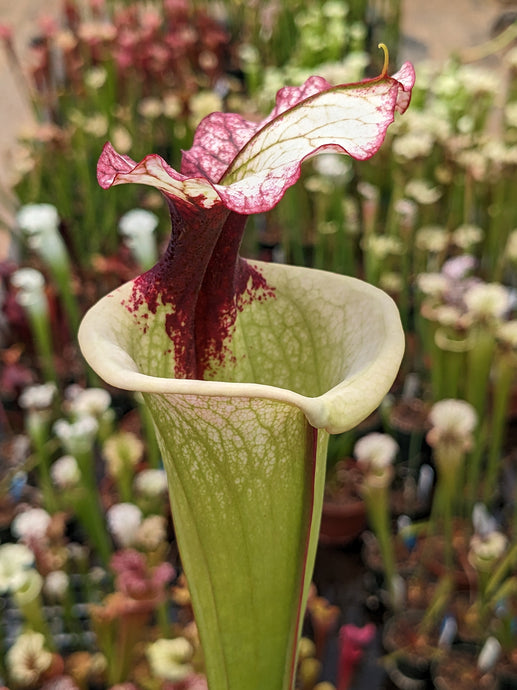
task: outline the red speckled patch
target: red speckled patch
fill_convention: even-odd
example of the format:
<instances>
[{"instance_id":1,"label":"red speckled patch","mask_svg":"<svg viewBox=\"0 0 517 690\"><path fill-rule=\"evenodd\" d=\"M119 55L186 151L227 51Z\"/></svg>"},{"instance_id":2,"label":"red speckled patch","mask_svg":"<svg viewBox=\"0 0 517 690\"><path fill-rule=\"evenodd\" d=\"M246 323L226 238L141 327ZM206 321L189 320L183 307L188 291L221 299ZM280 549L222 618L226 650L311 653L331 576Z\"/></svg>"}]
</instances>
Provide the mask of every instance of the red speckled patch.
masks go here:
<instances>
[{"instance_id":1,"label":"red speckled patch","mask_svg":"<svg viewBox=\"0 0 517 690\"><path fill-rule=\"evenodd\" d=\"M176 377L202 379L208 371L230 355L225 343L230 335L239 311L256 299L262 300L274 297L274 291L259 272L237 255L247 217L229 211L221 204L208 211L185 204L181 206L176 202L171 207L172 229L171 241L164 256L156 266L135 280L131 297L124 306L134 314L143 333L147 331L148 314L155 314L162 305L169 309L165 319L165 328L173 347L163 354L174 352ZM144 304L149 312L140 313Z\"/></svg>"}]
</instances>

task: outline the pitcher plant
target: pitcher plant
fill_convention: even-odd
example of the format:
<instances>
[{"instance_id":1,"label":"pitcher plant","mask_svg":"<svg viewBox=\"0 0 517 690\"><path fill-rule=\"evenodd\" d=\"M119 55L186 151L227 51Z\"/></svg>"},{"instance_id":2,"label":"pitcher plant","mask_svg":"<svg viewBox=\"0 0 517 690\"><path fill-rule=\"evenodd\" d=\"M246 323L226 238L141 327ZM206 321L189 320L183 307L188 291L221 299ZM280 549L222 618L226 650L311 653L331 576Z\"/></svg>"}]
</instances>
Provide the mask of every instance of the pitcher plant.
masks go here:
<instances>
[{"instance_id":1,"label":"pitcher plant","mask_svg":"<svg viewBox=\"0 0 517 690\"><path fill-rule=\"evenodd\" d=\"M106 143L98 164L98 181L103 188L130 182L152 185L163 193L170 208L172 231L167 251L153 268L103 298L86 314L79 331L80 347L91 366L109 385L142 393L152 416L168 478L175 532L191 595L202 646L210 690L290 690L294 687L297 647L314 561L320 520L328 433L340 433L358 424L376 408L393 383L403 354L404 338L396 306L386 294L359 280L318 270L247 260L238 255L247 215L271 210L300 176L302 162L317 153L334 151L363 161L377 152L397 111L403 113L409 104L415 74L408 62L392 77L387 74L387 61L379 77L354 84L333 86L321 77L311 77L301 86L280 89L273 112L262 122L247 121L238 114L212 113L199 124L190 150L184 152L179 173L157 155L147 155L139 164Z\"/></svg>"}]
</instances>

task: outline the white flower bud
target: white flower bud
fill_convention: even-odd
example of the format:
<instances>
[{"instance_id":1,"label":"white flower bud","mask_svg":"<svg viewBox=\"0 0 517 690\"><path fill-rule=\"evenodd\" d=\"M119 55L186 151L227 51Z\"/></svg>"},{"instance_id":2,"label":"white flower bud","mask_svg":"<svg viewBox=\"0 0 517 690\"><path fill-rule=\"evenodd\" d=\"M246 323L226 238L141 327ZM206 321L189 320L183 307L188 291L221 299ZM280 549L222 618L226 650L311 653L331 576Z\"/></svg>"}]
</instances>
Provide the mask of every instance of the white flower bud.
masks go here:
<instances>
[{"instance_id":1,"label":"white flower bud","mask_svg":"<svg viewBox=\"0 0 517 690\"><path fill-rule=\"evenodd\" d=\"M119 222L119 229L120 233L124 238L125 243L131 251L136 261L145 269L149 268L156 262L157 254L156 240L153 234L158 224L158 217L153 213L144 209L133 209L122 216Z\"/></svg>"},{"instance_id":2,"label":"white flower bud","mask_svg":"<svg viewBox=\"0 0 517 690\"><path fill-rule=\"evenodd\" d=\"M103 452L108 468L109 474L115 478L125 471L130 470L132 471L141 459L144 451L144 444L135 433L123 431L119 431L108 438L103 445Z\"/></svg>"},{"instance_id":3,"label":"white flower bud","mask_svg":"<svg viewBox=\"0 0 517 690\"><path fill-rule=\"evenodd\" d=\"M179 682L185 678L192 672L192 668L188 662L191 658L193 654L193 647L187 639L182 637L171 639L160 639L148 646L146 653L152 673L154 676L174 682Z\"/></svg>"},{"instance_id":4,"label":"white flower bud","mask_svg":"<svg viewBox=\"0 0 517 690\"><path fill-rule=\"evenodd\" d=\"M78 417L82 417L89 416L98 419L111 406L111 396L104 388L87 388L78 392L70 403L70 411Z\"/></svg>"},{"instance_id":5,"label":"white flower bud","mask_svg":"<svg viewBox=\"0 0 517 690\"><path fill-rule=\"evenodd\" d=\"M120 218L119 225L119 230L123 237L137 240L146 235L152 235L158 224L158 217L153 213L144 209L134 209L127 212Z\"/></svg>"},{"instance_id":6,"label":"white flower bud","mask_svg":"<svg viewBox=\"0 0 517 690\"><path fill-rule=\"evenodd\" d=\"M18 403L23 409L42 410L49 408L52 403L57 391L56 385L51 382L46 382L48 383L37 385L32 385L25 388L18 399Z\"/></svg>"},{"instance_id":7,"label":"white flower bud","mask_svg":"<svg viewBox=\"0 0 517 690\"><path fill-rule=\"evenodd\" d=\"M85 85L93 90L97 90L101 88L105 83L107 78L107 71L105 67L101 66L94 66L86 71L84 77Z\"/></svg>"},{"instance_id":8,"label":"white flower bud","mask_svg":"<svg viewBox=\"0 0 517 690\"><path fill-rule=\"evenodd\" d=\"M415 244L418 249L432 253L439 253L444 251L448 246L450 237L448 231L444 228L437 226L425 226L418 230L415 239Z\"/></svg>"},{"instance_id":9,"label":"white flower bud","mask_svg":"<svg viewBox=\"0 0 517 690\"><path fill-rule=\"evenodd\" d=\"M41 508L30 508L15 516L11 524L11 532L13 536L21 541L27 541L32 539L36 540L40 540L44 538L51 521L51 516L47 511Z\"/></svg>"},{"instance_id":10,"label":"white flower bud","mask_svg":"<svg viewBox=\"0 0 517 690\"><path fill-rule=\"evenodd\" d=\"M120 503L112 505L107 511L106 516L109 530L117 544L123 548L131 546L134 542L137 531L142 521L142 512L137 506L131 503Z\"/></svg>"},{"instance_id":11,"label":"white flower bud","mask_svg":"<svg viewBox=\"0 0 517 690\"><path fill-rule=\"evenodd\" d=\"M59 215L56 208L50 204L43 203L39 204L28 204L22 207L18 212L16 217L18 225L23 231L29 235L36 235L47 232L49 230L56 230L59 225Z\"/></svg>"},{"instance_id":12,"label":"white flower bud","mask_svg":"<svg viewBox=\"0 0 517 690\"><path fill-rule=\"evenodd\" d=\"M153 498L158 497L166 493L168 486L166 472L161 469L145 469L138 473L134 480L134 487L136 492L148 498Z\"/></svg>"},{"instance_id":13,"label":"white flower bud","mask_svg":"<svg viewBox=\"0 0 517 690\"><path fill-rule=\"evenodd\" d=\"M13 591L19 581L20 575L34 564L34 554L26 545L19 543L5 543L0 546L0 594L4 594Z\"/></svg>"},{"instance_id":14,"label":"white flower bud","mask_svg":"<svg viewBox=\"0 0 517 690\"><path fill-rule=\"evenodd\" d=\"M375 470L381 470L392 464L399 449L398 445L392 437L386 434L374 432L364 436L357 441L354 447L354 455L359 463Z\"/></svg>"},{"instance_id":15,"label":"white flower bud","mask_svg":"<svg viewBox=\"0 0 517 690\"><path fill-rule=\"evenodd\" d=\"M452 240L455 245L462 249L466 250L470 249L473 245L479 244L483 240L484 234L483 230L477 226L464 224L458 227L452 234Z\"/></svg>"},{"instance_id":16,"label":"white flower bud","mask_svg":"<svg viewBox=\"0 0 517 690\"><path fill-rule=\"evenodd\" d=\"M90 416L84 416L71 423L64 419L57 420L53 426L54 432L66 449L69 454L76 456L89 450L95 439L98 429L98 423L96 419Z\"/></svg>"},{"instance_id":17,"label":"white flower bud","mask_svg":"<svg viewBox=\"0 0 517 690\"><path fill-rule=\"evenodd\" d=\"M12 647L8 651L5 659L9 676L13 682L20 687L35 687L42 673L48 669L52 662L52 654L45 646L45 637L40 633L29 631L19 635Z\"/></svg>"},{"instance_id":18,"label":"white flower bud","mask_svg":"<svg viewBox=\"0 0 517 690\"><path fill-rule=\"evenodd\" d=\"M50 204L28 204L20 209L17 215L17 220L20 227L26 234L29 247L35 251L51 266L58 266L68 262L67 250L59 231L59 216L56 208Z\"/></svg>"},{"instance_id":19,"label":"white flower bud","mask_svg":"<svg viewBox=\"0 0 517 690\"><path fill-rule=\"evenodd\" d=\"M504 534L498 531L493 531L484 535L474 534L471 538L468 558L470 563L478 570L484 571L491 570L495 561L501 558L507 548L508 540Z\"/></svg>"},{"instance_id":20,"label":"white flower bud","mask_svg":"<svg viewBox=\"0 0 517 690\"><path fill-rule=\"evenodd\" d=\"M167 528L166 519L161 515L150 515L142 521L137 530L135 537L135 544L142 549L149 551L156 551L160 546L166 542L167 536Z\"/></svg>"},{"instance_id":21,"label":"white flower bud","mask_svg":"<svg viewBox=\"0 0 517 690\"><path fill-rule=\"evenodd\" d=\"M445 399L437 402L433 405L429 414L429 420L433 426L440 435L448 435L452 434L458 437L469 437L475 428L477 423L477 415L472 405L463 400L453 399Z\"/></svg>"},{"instance_id":22,"label":"white flower bud","mask_svg":"<svg viewBox=\"0 0 517 690\"><path fill-rule=\"evenodd\" d=\"M510 305L510 300L508 291L503 285L496 283L479 283L468 289L464 295L464 301L470 313L474 316L480 318L488 318L492 317L499 318L503 317Z\"/></svg>"},{"instance_id":23,"label":"white flower bud","mask_svg":"<svg viewBox=\"0 0 517 690\"><path fill-rule=\"evenodd\" d=\"M69 578L66 572L62 570L55 570L47 574L44 581L43 590L46 596L51 600L59 602L64 599L70 585Z\"/></svg>"},{"instance_id":24,"label":"white flower bud","mask_svg":"<svg viewBox=\"0 0 517 690\"><path fill-rule=\"evenodd\" d=\"M498 327L497 332L497 338L501 344L513 349L517 349L517 319L512 319L512 320L505 322Z\"/></svg>"},{"instance_id":25,"label":"white flower bud","mask_svg":"<svg viewBox=\"0 0 517 690\"><path fill-rule=\"evenodd\" d=\"M60 489L64 490L76 487L81 482L81 473L76 458L71 455L64 455L56 460L52 465L50 469L51 477L54 484Z\"/></svg>"},{"instance_id":26,"label":"white flower bud","mask_svg":"<svg viewBox=\"0 0 517 690\"><path fill-rule=\"evenodd\" d=\"M441 273L423 273L418 275L416 280L417 286L422 293L429 296L433 296L437 297L443 295L449 287L449 282L446 276Z\"/></svg>"},{"instance_id":27,"label":"white flower bud","mask_svg":"<svg viewBox=\"0 0 517 690\"><path fill-rule=\"evenodd\" d=\"M43 274L39 271L35 269L27 267L16 270L11 277L11 285L17 289L16 300L23 307L38 313L46 313L48 309L44 290L45 282Z\"/></svg>"},{"instance_id":28,"label":"white flower bud","mask_svg":"<svg viewBox=\"0 0 517 690\"><path fill-rule=\"evenodd\" d=\"M487 639L478 657L477 666L480 671L484 673L493 668L500 657L502 652L502 647L498 640L494 637L490 635Z\"/></svg>"},{"instance_id":29,"label":"white flower bud","mask_svg":"<svg viewBox=\"0 0 517 690\"><path fill-rule=\"evenodd\" d=\"M437 202L442 197L442 192L440 188L432 185L432 184L425 180L417 180L412 180L406 185L405 192L407 196L413 199L418 203L422 205L430 205Z\"/></svg>"}]
</instances>

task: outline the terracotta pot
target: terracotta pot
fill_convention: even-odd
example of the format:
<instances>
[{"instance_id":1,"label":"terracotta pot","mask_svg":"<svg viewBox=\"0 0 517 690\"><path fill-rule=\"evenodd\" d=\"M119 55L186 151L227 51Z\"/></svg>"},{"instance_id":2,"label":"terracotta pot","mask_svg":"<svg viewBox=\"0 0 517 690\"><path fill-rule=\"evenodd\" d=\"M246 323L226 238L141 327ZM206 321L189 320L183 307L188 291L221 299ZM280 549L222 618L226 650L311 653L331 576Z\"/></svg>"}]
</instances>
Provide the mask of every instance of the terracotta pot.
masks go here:
<instances>
[{"instance_id":1,"label":"terracotta pot","mask_svg":"<svg viewBox=\"0 0 517 690\"><path fill-rule=\"evenodd\" d=\"M351 500L350 502L342 503L324 502L323 507L319 538L320 543L324 545L337 545L341 546L349 543L359 536L366 527L367 522L366 509L364 502L361 500Z\"/></svg>"}]
</instances>

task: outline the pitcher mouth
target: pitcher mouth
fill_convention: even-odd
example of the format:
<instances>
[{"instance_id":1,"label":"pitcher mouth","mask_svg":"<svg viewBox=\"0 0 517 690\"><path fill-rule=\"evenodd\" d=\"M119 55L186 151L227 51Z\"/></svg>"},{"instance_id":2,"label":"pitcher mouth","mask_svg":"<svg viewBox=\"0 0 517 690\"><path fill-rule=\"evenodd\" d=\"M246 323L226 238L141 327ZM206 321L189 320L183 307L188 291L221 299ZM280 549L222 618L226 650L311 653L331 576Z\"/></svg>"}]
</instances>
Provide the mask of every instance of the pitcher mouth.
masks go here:
<instances>
[{"instance_id":1,"label":"pitcher mouth","mask_svg":"<svg viewBox=\"0 0 517 690\"><path fill-rule=\"evenodd\" d=\"M253 397L277 400L300 408L314 427L325 429L331 433L340 433L351 428L375 410L393 383L402 359L404 348L404 336L397 309L392 299L382 291L357 279L312 269L259 262L252 262L275 283L288 280L305 281L312 279L322 286L321 307L328 310L329 328L334 327L335 318L344 319L343 312L360 299L362 304L348 314L348 318L357 317L356 327L336 336L336 346L318 351L318 358L335 362L333 378L323 382L322 394L306 395L289 387L279 380L279 386L267 382L187 379L157 376L143 372L134 359L134 346L130 344L132 323L124 321L133 317L121 305L125 293L132 288L129 282L101 300L85 315L79 331L79 342L84 355L92 368L109 384L118 388L152 394L218 396L248 398Z\"/></svg>"}]
</instances>

